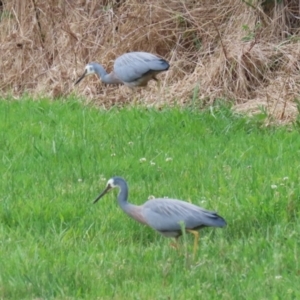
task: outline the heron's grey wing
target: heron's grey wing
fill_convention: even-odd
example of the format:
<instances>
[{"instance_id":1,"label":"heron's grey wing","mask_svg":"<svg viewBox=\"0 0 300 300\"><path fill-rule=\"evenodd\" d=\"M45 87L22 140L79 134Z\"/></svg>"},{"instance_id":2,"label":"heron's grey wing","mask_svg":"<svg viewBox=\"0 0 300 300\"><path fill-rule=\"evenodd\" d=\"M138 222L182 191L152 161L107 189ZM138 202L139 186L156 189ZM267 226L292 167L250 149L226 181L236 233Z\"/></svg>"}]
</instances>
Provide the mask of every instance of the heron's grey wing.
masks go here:
<instances>
[{"instance_id":1,"label":"heron's grey wing","mask_svg":"<svg viewBox=\"0 0 300 300\"><path fill-rule=\"evenodd\" d=\"M226 225L225 220L214 212L206 210L190 203L174 199L165 199L157 198L159 199L148 200L143 206L142 213L146 221L150 226L159 231L178 231L181 229L180 222L184 223L186 228L199 228L203 226L222 227Z\"/></svg>"},{"instance_id":2,"label":"heron's grey wing","mask_svg":"<svg viewBox=\"0 0 300 300\"><path fill-rule=\"evenodd\" d=\"M115 60L114 67L114 71L117 77L124 82L133 82L139 79L144 75L148 74L150 72L157 72L166 70L169 68L169 64L165 60L158 57L150 53L144 52L131 52L122 55Z\"/></svg>"}]
</instances>

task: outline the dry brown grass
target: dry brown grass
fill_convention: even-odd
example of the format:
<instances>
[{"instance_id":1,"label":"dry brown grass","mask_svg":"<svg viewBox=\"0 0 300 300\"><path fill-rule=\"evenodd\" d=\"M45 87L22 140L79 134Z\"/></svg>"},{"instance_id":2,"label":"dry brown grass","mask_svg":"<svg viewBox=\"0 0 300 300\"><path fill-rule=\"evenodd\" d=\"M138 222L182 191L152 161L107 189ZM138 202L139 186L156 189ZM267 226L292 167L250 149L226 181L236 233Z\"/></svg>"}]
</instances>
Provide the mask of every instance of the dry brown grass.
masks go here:
<instances>
[{"instance_id":1,"label":"dry brown grass","mask_svg":"<svg viewBox=\"0 0 300 300\"><path fill-rule=\"evenodd\" d=\"M300 74L299 70L300 48L299 38L300 12L299 0L284 0L276 2L272 0L243 2L239 0L180 0L47 0L1 0L0 5L0 36L1 44L0 69L0 90L2 95L9 93L17 97L25 92L34 95L47 95L55 98L65 96L71 93L81 94L101 105L131 102L135 93L148 105L160 105L167 103L190 104L193 98L203 105L211 103L217 98L223 98L235 100L237 110L255 112L259 106L264 106L269 113L281 120L288 120L297 113L294 101L299 95ZM138 50L155 53L170 61L171 67L169 71L161 75L161 89L157 88L153 82L145 89L133 93L124 86L105 86L96 78L88 78L74 89L74 81L82 72L85 64L91 61L99 61L110 71L115 58L123 53Z\"/></svg>"}]
</instances>

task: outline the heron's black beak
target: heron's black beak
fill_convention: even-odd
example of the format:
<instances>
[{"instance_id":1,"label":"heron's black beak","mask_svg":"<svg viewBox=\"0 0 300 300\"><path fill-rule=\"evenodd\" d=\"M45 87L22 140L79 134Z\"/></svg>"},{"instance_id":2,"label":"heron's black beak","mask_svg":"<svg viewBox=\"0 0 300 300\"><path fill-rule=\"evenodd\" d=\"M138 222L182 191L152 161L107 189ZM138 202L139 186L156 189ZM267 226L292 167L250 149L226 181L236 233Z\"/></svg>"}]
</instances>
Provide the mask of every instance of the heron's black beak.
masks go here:
<instances>
[{"instance_id":1,"label":"heron's black beak","mask_svg":"<svg viewBox=\"0 0 300 300\"><path fill-rule=\"evenodd\" d=\"M111 191L111 187L112 188L109 184L105 189L93 202L94 205L101 197L103 197L110 189Z\"/></svg>"},{"instance_id":2,"label":"heron's black beak","mask_svg":"<svg viewBox=\"0 0 300 300\"><path fill-rule=\"evenodd\" d=\"M81 77L73 84L76 85L86 76L87 70L85 70Z\"/></svg>"}]
</instances>

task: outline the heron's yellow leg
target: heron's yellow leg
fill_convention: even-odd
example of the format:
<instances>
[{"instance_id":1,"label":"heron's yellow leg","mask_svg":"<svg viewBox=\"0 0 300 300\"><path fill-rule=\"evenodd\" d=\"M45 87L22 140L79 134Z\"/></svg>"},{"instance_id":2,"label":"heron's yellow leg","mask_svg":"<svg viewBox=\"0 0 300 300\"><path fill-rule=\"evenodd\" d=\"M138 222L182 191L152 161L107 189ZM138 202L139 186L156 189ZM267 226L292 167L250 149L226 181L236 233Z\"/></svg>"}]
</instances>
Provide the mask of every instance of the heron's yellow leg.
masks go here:
<instances>
[{"instance_id":1,"label":"heron's yellow leg","mask_svg":"<svg viewBox=\"0 0 300 300\"><path fill-rule=\"evenodd\" d=\"M161 89L161 84L160 80L156 79L157 83L158 90L160 91Z\"/></svg>"},{"instance_id":2,"label":"heron's yellow leg","mask_svg":"<svg viewBox=\"0 0 300 300\"><path fill-rule=\"evenodd\" d=\"M195 230L188 229L185 231L192 233L194 236L194 244L193 255L195 258L196 251L198 247L199 236L199 232Z\"/></svg>"},{"instance_id":3,"label":"heron's yellow leg","mask_svg":"<svg viewBox=\"0 0 300 300\"><path fill-rule=\"evenodd\" d=\"M171 245L172 247L178 249L176 250L180 250L179 240L178 237L175 237L175 242L173 243L172 241Z\"/></svg>"}]
</instances>

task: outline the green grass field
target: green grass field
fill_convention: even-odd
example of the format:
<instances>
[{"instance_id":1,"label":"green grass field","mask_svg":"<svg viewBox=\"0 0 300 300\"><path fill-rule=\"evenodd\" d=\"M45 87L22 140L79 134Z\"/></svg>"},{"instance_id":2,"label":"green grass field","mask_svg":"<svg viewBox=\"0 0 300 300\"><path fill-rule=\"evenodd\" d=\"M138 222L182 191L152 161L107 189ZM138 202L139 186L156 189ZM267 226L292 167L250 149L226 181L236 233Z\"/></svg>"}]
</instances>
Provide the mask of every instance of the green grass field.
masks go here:
<instances>
[{"instance_id":1,"label":"green grass field","mask_svg":"<svg viewBox=\"0 0 300 300\"><path fill-rule=\"evenodd\" d=\"M0 169L2 176L0 185L0 299L248 299L300 299L300 217L300 139L298 126L280 127L263 127L263 115L251 119L234 114L224 106L217 106L202 112L193 109L165 108L159 111L140 107L114 108L107 111L83 105L73 99L65 102L33 101L24 99L20 101L0 100ZM181 239L181 252L170 246L173 241L136 222L123 213L116 201L117 191L113 191L93 206L92 201L104 188L108 179L115 175L123 176L129 183L129 201L140 205L150 196L179 198L218 212L229 223L225 229L206 228L202 230L196 257L192 259L193 236L189 235Z\"/></svg>"}]
</instances>

